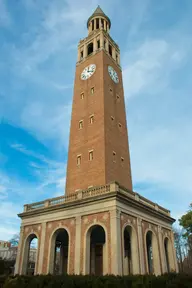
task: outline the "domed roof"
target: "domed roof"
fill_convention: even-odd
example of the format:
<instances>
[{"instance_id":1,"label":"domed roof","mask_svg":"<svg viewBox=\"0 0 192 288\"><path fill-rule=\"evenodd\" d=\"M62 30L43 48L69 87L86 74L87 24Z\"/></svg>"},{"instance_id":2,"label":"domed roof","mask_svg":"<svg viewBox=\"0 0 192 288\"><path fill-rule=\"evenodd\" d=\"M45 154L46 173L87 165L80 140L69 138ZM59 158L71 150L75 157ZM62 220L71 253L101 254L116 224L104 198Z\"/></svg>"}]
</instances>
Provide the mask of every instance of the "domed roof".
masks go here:
<instances>
[{"instance_id":1,"label":"domed roof","mask_svg":"<svg viewBox=\"0 0 192 288\"><path fill-rule=\"evenodd\" d=\"M109 23L109 29L111 26L111 22L109 18L103 11L100 7L99 4L98 6L94 12L89 18L87 22L87 28L88 26L88 25L91 19L98 16L102 16L106 18Z\"/></svg>"}]
</instances>

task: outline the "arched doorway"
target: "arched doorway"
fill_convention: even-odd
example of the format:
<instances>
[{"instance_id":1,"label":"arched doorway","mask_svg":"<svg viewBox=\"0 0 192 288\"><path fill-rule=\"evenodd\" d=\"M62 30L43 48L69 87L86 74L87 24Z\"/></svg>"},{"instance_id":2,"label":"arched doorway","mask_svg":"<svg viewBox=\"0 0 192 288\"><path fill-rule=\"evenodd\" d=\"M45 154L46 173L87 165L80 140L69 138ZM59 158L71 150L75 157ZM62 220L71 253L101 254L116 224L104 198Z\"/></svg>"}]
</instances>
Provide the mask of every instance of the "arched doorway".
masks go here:
<instances>
[{"instance_id":1,"label":"arched doorway","mask_svg":"<svg viewBox=\"0 0 192 288\"><path fill-rule=\"evenodd\" d=\"M88 230L86 238L86 265L85 274L87 274L102 275L106 273L106 245L106 237L104 228L100 225L94 225Z\"/></svg>"},{"instance_id":2,"label":"arched doorway","mask_svg":"<svg viewBox=\"0 0 192 288\"><path fill-rule=\"evenodd\" d=\"M131 245L132 247L131 238L131 227L126 227L124 230L124 275L127 275L132 274L132 260Z\"/></svg>"},{"instance_id":3,"label":"arched doorway","mask_svg":"<svg viewBox=\"0 0 192 288\"><path fill-rule=\"evenodd\" d=\"M55 275L62 274L67 274L68 272L68 268L69 256L68 258L69 252L69 236L67 231L63 228L56 230L52 237L51 242L50 261L49 270L51 274L57 274Z\"/></svg>"},{"instance_id":4,"label":"arched doorway","mask_svg":"<svg viewBox=\"0 0 192 288\"><path fill-rule=\"evenodd\" d=\"M23 262L22 269L22 274L27 275L33 275L37 273L37 266L38 248L38 239L36 235L34 234L30 234L27 238L25 243L24 250Z\"/></svg>"},{"instance_id":5,"label":"arched doorway","mask_svg":"<svg viewBox=\"0 0 192 288\"><path fill-rule=\"evenodd\" d=\"M147 256L148 272L150 274L154 273L153 272L153 259L152 244L152 232L150 231L148 231L146 235L146 242Z\"/></svg>"},{"instance_id":6,"label":"arched doorway","mask_svg":"<svg viewBox=\"0 0 192 288\"><path fill-rule=\"evenodd\" d=\"M150 274L160 275L161 274L160 259L159 249L157 237L155 233L149 230L146 234L146 249L147 267L147 272Z\"/></svg>"},{"instance_id":7,"label":"arched doorway","mask_svg":"<svg viewBox=\"0 0 192 288\"><path fill-rule=\"evenodd\" d=\"M173 245L169 237L165 237L164 240L164 246L165 260L166 270L168 273L174 271L176 271L176 266L174 258L174 254Z\"/></svg>"},{"instance_id":8,"label":"arched doorway","mask_svg":"<svg viewBox=\"0 0 192 288\"><path fill-rule=\"evenodd\" d=\"M164 244L165 256L166 266L166 270L169 274L170 270L169 260L168 249L168 238L165 238L164 240Z\"/></svg>"},{"instance_id":9,"label":"arched doorway","mask_svg":"<svg viewBox=\"0 0 192 288\"><path fill-rule=\"evenodd\" d=\"M123 261L123 274L125 275L134 274L138 274L139 272L139 258L137 240L137 235L135 229L131 226L127 225L124 229L123 234L123 247L124 251L123 256L124 256Z\"/></svg>"}]
</instances>

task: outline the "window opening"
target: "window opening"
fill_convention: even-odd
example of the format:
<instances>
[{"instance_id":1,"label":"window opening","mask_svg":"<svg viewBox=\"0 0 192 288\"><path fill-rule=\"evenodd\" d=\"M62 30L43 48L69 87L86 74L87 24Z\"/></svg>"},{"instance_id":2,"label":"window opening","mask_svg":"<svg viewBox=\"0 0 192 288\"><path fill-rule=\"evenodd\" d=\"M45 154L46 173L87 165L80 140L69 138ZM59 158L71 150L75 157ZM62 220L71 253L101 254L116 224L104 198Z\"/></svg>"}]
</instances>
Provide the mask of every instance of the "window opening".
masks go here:
<instances>
[{"instance_id":1,"label":"window opening","mask_svg":"<svg viewBox=\"0 0 192 288\"><path fill-rule=\"evenodd\" d=\"M79 129L82 129L83 127L83 120L79 121Z\"/></svg>"},{"instance_id":2,"label":"window opening","mask_svg":"<svg viewBox=\"0 0 192 288\"><path fill-rule=\"evenodd\" d=\"M97 48L100 49L100 40L98 40L97 43Z\"/></svg>"},{"instance_id":3,"label":"window opening","mask_svg":"<svg viewBox=\"0 0 192 288\"><path fill-rule=\"evenodd\" d=\"M89 55L93 53L93 43L92 42L88 44L87 49L87 54Z\"/></svg>"},{"instance_id":4,"label":"window opening","mask_svg":"<svg viewBox=\"0 0 192 288\"><path fill-rule=\"evenodd\" d=\"M81 155L78 155L77 158L77 165L79 166L81 163Z\"/></svg>"},{"instance_id":5,"label":"window opening","mask_svg":"<svg viewBox=\"0 0 192 288\"><path fill-rule=\"evenodd\" d=\"M112 47L109 43L109 53L112 57Z\"/></svg>"},{"instance_id":6,"label":"window opening","mask_svg":"<svg viewBox=\"0 0 192 288\"><path fill-rule=\"evenodd\" d=\"M99 29L99 18L96 18L96 29Z\"/></svg>"},{"instance_id":7,"label":"window opening","mask_svg":"<svg viewBox=\"0 0 192 288\"><path fill-rule=\"evenodd\" d=\"M92 116L94 115L90 116L90 124L93 124L94 120L94 116Z\"/></svg>"},{"instance_id":8,"label":"window opening","mask_svg":"<svg viewBox=\"0 0 192 288\"><path fill-rule=\"evenodd\" d=\"M92 87L91 90L91 94L94 94L94 87Z\"/></svg>"},{"instance_id":9,"label":"window opening","mask_svg":"<svg viewBox=\"0 0 192 288\"><path fill-rule=\"evenodd\" d=\"M89 161L92 161L93 159L93 151L89 151Z\"/></svg>"}]
</instances>

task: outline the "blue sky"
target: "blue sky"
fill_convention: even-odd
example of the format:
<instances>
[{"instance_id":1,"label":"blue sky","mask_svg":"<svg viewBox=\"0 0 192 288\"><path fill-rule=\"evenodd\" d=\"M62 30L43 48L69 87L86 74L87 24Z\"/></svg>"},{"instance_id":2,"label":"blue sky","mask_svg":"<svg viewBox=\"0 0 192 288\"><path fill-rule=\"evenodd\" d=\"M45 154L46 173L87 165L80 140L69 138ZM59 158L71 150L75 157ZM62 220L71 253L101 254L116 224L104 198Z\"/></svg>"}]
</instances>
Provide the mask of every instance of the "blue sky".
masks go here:
<instances>
[{"instance_id":1,"label":"blue sky","mask_svg":"<svg viewBox=\"0 0 192 288\"><path fill-rule=\"evenodd\" d=\"M192 39L191 35L192 19L192 0L186 0L92 0L0 0L0 239L6 240L19 231L20 221L16 215L23 210L23 204L33 202L64 194L69 128L78 40L87 36L86 23L87 19L99 4L112 21L111 36L119 44L121 51L121 63L123 72L133 180L134 190L171 210L174 217L178 218L187 210L192 198L192 154L191 150L192 136Z\"/></svg>"}]
</instances>

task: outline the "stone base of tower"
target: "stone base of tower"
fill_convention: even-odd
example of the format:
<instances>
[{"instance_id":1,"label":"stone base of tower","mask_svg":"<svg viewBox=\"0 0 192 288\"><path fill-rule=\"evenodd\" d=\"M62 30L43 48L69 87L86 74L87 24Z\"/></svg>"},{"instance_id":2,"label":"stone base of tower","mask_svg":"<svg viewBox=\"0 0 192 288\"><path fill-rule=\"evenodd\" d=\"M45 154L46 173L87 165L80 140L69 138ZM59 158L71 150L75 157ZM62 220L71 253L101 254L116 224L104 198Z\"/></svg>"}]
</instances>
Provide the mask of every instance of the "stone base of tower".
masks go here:
<instances>
[{"instance_id":1,"label":"stone base of tower","mask_svg":"<svg viewBox=\"0 0 192 288\"><path fill-rule=\"evenodd\" d=\"M15 274L27 274L29 263L29 250L31 241L35 236L38 240L37 251L34 274L42 274L53 273L60 274L64 273L73 274L94 274L99 275L111 274L120 275L154 273L157 275L170 271L178 271L174 243L173 234L171 226L174 221L170 216L169 211L131 191L126 190L117 183L111 183L111 184L99 187L94 187L84 191L80 191L72 195L55 198L24 206L24 212L19 215L22 220L18 253L15 270Z\"/></svg>"}]
</instances>

